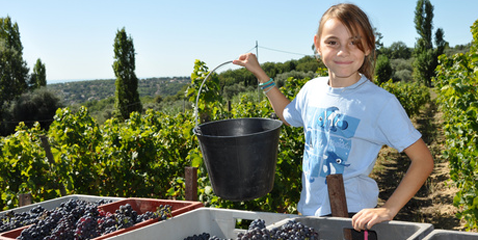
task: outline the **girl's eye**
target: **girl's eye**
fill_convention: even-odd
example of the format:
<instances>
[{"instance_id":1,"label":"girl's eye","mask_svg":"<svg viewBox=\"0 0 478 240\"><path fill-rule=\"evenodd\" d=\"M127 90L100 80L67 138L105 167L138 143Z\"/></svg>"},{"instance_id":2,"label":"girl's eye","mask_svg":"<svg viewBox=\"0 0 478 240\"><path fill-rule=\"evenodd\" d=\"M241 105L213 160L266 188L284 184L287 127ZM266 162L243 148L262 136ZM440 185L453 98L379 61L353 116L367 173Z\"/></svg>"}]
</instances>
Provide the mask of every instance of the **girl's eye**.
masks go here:
<instances>
[{"instance_id":1,"label":"girl's eye","mask_svg":"<svg viewBox=\"0 0 478 240\"><path fill-rule=\"evenodd\" d=\"M330 46L334 46L338 45L337 41L329 40L331 41L327 41L326 44Z\"/></svg>"},{"instance_id":2,"label":"girl's eye","mask_svg":"<svg viewBox=\"0 0 478 240\"><path fill-rule=\"evenodd\" d=\"M360 43L360 39L361 38L357 37L353 39L351 39L350 44L350 45L355 46L359 45Z\"/></svg>"}]
</instances>

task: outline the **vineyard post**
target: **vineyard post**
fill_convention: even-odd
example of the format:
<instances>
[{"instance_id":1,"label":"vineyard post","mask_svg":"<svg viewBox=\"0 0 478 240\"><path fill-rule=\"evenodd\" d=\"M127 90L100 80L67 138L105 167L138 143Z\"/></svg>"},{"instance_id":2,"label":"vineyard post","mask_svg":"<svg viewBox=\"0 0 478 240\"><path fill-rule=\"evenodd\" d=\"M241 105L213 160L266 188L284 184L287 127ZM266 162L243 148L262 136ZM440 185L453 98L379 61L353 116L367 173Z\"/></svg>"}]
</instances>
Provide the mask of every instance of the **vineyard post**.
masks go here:
<instances>
[{"instance_id":1,"label":"vineyard post","mask_svg":"<svg viewBox=\"0 0 478 240\"><path fill-rule=\"evenodd\" d=\"M48 139L45 135L40 135L40 138L42 143L42 147L44 148L46 156L50 165L56 164L55 163L54 158L49 144ZM64 196L66 195L66 191L64 185L62 184L58 184L59 186L60 193L63 197Z\"/></svg>"},{"instance_id":2,"label":"vineyard post","mask_svg":"<svg viewBox=\"0 0 478 240\"><path fill-rule=\"evenodd\" d=\"M197 168L195 167L185 167L185 196L186 200L191 201L197 201Z\"/></svg>"},{"instance_id":3,"label":"vineyard post","mask_svg":"<svg viewBox=\"0 0 478 240\"><path fill-rule=\"evenodd\" d=\"M341 174L329 174L326 178L328 188L328 192L330 204L331 209L333 217L342 217L347 218L349 217L345 193L343 175ZM351 231L348 229L344 229L344 238L348 240L352 239Z\"/></svg>"},{"instance_id":4,"label":"vineyard post","mask_svg":"<svg viewBox=\"0 0 478 240\"><path fill-rule=\"evenodd\" d=\"M26 205L30 205L32 202L32 196L30 192L29 193L25 193L19 194L18 198L19 202L19 207L26 206Z\"/></svg>"}]
</instances>

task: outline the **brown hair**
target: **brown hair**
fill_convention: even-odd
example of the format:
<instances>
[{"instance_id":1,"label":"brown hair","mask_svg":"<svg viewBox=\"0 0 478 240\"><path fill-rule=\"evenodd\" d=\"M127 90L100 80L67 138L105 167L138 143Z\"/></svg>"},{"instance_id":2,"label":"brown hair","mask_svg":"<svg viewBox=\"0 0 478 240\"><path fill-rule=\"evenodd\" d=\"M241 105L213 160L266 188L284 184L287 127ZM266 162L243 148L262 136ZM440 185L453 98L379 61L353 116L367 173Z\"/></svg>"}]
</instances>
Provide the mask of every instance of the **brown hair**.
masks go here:
<instances>
[{"instance_id":1,"label":"brown hair","mask_svg":"<svg viewBox=\"0 0 478 240\"><path fill-rule=\"evenodd\" d=\"M319 43L324 23L331 18L336 18L344 25L353 36L360 36L362 40L357 44L358 48L365 53L366 52L364 46L362 45L362 41L364 42L370 51L370 53L366 56L363 64L358 71L362 74L366 76L369 80L373 81L375 62L375 37L373 28L367 16L360 8L353 4L343 3L342 4L332 5L323 15L320 21L319 28L317 34L317 40Z\"/></svg>"}]
</instances>

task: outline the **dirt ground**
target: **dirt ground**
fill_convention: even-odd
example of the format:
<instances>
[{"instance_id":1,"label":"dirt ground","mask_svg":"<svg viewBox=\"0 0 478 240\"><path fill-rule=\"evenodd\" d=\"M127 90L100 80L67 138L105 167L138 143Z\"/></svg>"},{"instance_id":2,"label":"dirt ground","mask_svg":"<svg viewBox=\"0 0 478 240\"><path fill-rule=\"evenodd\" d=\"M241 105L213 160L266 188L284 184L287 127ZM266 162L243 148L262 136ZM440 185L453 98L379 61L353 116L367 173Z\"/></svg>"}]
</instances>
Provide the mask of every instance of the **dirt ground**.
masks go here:
<instances>
[{"instance_id":1,"label":"dirt ground","mask_svg":"<svg viewBox=\"0 0 478 240\"><path fill-rule=\"evenodd\" d=\"M464 220L460 220L456 216L458 209L453 204L453 199L457 190L450 179L448 161L442 157L441 152L444 147L444 136L442 128L442 122L441 115L434 103L430 103L413 121L418 130L422 133L422 137L427 144L435 160L435 167L433 172L424 185L419 191L398 214L394 220L429 223L433 224L435 229L444 229L451 230L466 231ZM379 205L383 204L393 192L409 165L409 160L405 153L399 153L394 149L385 146L381 151L377 160L377 163L371 175L377 182L380 188L379 199Z\"/></svg>"}]
</instances>

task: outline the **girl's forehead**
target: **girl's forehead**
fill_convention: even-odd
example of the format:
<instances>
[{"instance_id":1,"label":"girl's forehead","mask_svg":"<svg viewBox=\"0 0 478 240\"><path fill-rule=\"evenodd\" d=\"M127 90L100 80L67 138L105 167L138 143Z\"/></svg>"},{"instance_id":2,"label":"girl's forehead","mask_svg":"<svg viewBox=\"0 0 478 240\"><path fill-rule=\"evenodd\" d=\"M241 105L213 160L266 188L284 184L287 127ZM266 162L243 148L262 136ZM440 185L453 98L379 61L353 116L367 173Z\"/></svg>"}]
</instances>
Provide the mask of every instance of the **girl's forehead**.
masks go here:
<instances>
[{"instance_id":1,"label":"girl's forehead","mask_svg":"<svg viewBox=\"0 0 478 240\"><path fill-rule=\"evenodd\" d=\"M351 29L355 27L353 23L348 26L347 26L341 21L337 18L328 18L323 24L321 34L323 36L331 34L334 35L340 35L340 36L349 38L356 37L360 36L360 32L359 29ZM353 32L358 32L354 35Z\"/></svg>"}]
</instances>

